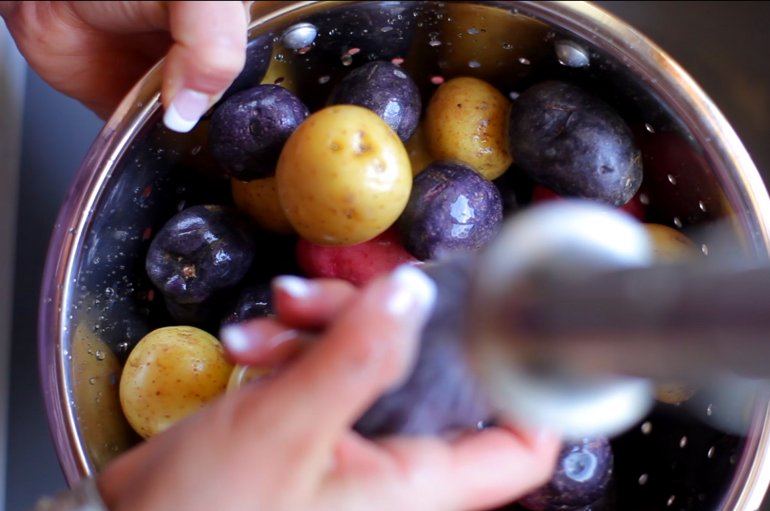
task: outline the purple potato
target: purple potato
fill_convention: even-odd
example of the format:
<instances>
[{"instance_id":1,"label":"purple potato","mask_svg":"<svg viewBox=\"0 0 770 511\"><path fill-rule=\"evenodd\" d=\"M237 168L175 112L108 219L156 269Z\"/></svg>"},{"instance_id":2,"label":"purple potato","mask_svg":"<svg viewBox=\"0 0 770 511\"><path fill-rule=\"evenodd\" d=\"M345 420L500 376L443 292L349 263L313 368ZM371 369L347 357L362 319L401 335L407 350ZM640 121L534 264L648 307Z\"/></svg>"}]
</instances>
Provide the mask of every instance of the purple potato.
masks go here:
<instances>
[{"instance_id":1,"label":"purple potato","mask_svg":"<svg viewBox=\"0 0 770 511\"><path fill-rule=\"evenodd\" d=\"M419 122L422 108L420 92L415 82L402 68L389 62L377 61L367 63L351 71L333 89L328 100L328 104L352 104L367 108L378 114L398 135L402 141L407 141L415 131Z\"/></svg>"},{"instance_id":2,"label":"purple potato","mask_svg":"<svg viewBox=\"0 0 770 511\"><path fill-rule=\"evenodd\" d=\"M423 260L433 259L455 252L473 252L485 246L499 232L503 216L502 199L497 187L464 163L452 161L440 161L432 163L414 178L413 186L407 206L396 223L406 249L416 257Z\"/></svg>"},{"instance_id":3,"label":"purple potato","mask_svg":"<svg viewBox=\"0 0 770 511\"><path fill-rule=\"evenodd\" d=\"M273 304L271 287L269 283L257 284L244 287L239 293L235 304L222 320L222 326L232 324L244 322L248 320L258 318L273 316Z\"/></svg>"},{"instance_id":4,"label":"purple potato","mask_svg":"<svg viewBox=\"0 0 770 511\"><path fill-rule=\"evenodd\" d=\"M417 359L411 374L403 384L380 397L356 423L355 429L364 436L373 437L396 434L415 435L434 435L455 430L474 430L485 425L492 416L492 411L488 400L469 363L462 336L465 303L462 298L466 293L472 267L470 259L463 257L456 257L438 264L427 263L422 269L436 282L438 290L437 299L430 318L423 330Z\"/></svg>"},{"instance_id":5,"label":"purple potato","mask_svg":"<svg viewBox=\"0 0 770 511\"><path fill-rule=\"evenodd\" d=\"M252 225L233 209L214 205L198 205L183 210L168 220L156 234L149 246L145 261L146 271L151 281L167 299L179 304L201 304L216 293L236 286L246 274L255 256L256 249Z\"/></svg>"},{"instance_id":6,"label":"purple potato","mask_svg":"<svg viewBox=\"0 0 770 511\"><path fill-rule=\"evenodd\" d=\"M209 330L213 331L214 322L221 314L218 300L211 298L199 303L179 303L168 296L163 296L164 302L168 315L176 324L193 325L205 330Z\"/></svg>"},{"instance_id":7,"label":"purple potato","mask_svg":"<svg viewBox=\"0 0 770 511\"><path fill-rule=\"evenodd\" d=\"M520 505L533 511L564 511L581 510L600 500L607 492L612 476L614 456L609 439L605 436L565 442L559 455L555 471L550 481L543 486L519 500Z\"/></svg>"},{"instance_id":8,"label":"purple potato","mask_svg":"<svg viewBox=\"0 0 770 511\"><path fill-rule=\"evenodd\" d=\"M534 180L561 195L581 197L601 201L614 206L622 206L636 194L642 183L642 154L635 144L632 132L623 119L605 102L568 83L553 81L546 81L533 86L523 92L512 106L509 119L509 150L515 162Z\"/></svg>"},{"instance_id":9,"label":"purple potato","mask_svg":"<svg viewBox=\"0 0 770 511\"><path fill-rule=\"evenodd\" d=\"M246 51L246 58L244 68L225 92L220 99L220 103L226 100L232 95L260 84L262 81L270 65L272 57L274 33L268 32L257 36L249 42Z\"/></svg>"},{"instance_id":10,"label":"purple potato","mask_svg":"<svg viewBox=\"0 0 770 511\"><path fill-rule=\"evenodd\" d=\"M296 128L309 114L307 107L292 93L284 88L276 85L260 85L233 95L215 109L210 122L208 143L211 154L228 176L244 181L256 179L272 175L282 148L286 140Z\"/></svg>"}]
</instances>

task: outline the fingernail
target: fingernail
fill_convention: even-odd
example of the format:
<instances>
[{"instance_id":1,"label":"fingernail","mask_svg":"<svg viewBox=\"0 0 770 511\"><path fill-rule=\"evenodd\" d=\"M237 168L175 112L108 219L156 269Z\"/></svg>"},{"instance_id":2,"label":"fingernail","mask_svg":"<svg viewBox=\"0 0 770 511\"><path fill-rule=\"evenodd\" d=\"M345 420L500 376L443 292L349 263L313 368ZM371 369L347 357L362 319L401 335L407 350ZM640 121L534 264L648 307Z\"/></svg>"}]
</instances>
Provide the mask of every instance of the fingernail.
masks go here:
<instances>
[{"instance_id":1,"label":"fingernail","mask_svg":"<svg viewBox=\"0 0 770 511\"><path fill-rule=\"evenodd\" d=\"M397 287L396 291L389 297L386 303L386 308L394 315L403 315L417 308L426 316L435 302L436 292L436 285L425 273L411 265L400 265L393 273L391 278Z\"/></svg>"},{"instance_id":2,"label":"fingernail","mask_svg":"<svg viewBox=\"0 0 770 511\"><path fill-rule=\"evenodd\" d=\"M220 340L227 350L232 353L244 353L248 351L252 345L249 335L244 328L236 324L224 326L220 332Z\"/></svg>"},{"instance_id":3,"label":"fingernail","mask_svg":"<svg viewBox=\"0 0 770 511\"><path fill-rule=\"evenodd\" d=\"M203 114L208 110L210 98L207 94L188 89L181 89L174 97L171 103L165 113L163 119L164 124L171 130L183 133L189 132L197 123Z\"/></svg>"},{"instance_id":4,"label":"fingernail","mask_svg":"<svg viewBox=\"0 0 770 511\"><path fill-rule=\"evenodd\" d=\"M305 299L312 295L314 290L314 287L310 281L293 275L285 275L273 278L273 286L275 290L279 290L296 299Z\"/></svg>"}]
</instances>

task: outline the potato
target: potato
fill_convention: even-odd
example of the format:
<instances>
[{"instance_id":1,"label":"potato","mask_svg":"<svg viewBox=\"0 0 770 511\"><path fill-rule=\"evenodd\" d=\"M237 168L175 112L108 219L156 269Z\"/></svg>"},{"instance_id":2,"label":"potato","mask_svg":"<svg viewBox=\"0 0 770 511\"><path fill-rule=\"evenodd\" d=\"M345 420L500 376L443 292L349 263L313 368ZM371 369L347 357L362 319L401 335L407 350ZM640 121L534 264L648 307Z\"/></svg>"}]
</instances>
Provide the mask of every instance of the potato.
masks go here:
<instances>
[{"instance_id":1,"label":"potato","mask_svg":"<svg viewBox=\"0 0 770 511\"><path fill-rule=\"evenodd\" d=\"M437 160L460 160L472 167L489 181L500 176L513 162L508 150L506 127L511 103L496 88L484 81L470 77L459 77L445 82L434 93L427 107L424 124L425 136L428 141L430 152Z\"/></svg>"},{"instance_id":2,"label":"potato","mask_svg":"<svg viewBox=\"0 0 770 511\"><path fill-rule=\"evenodd\" d=\"M198 410L225 391L233 366L226 358L223 348L217 339L201 329L188 326L171 326L154 330L141 339L131 352L126 362L120 379L119 396L123 411L132 428L144 438L148 438L168 428L178 421Z\"/></svg>"},{"instance_id":3,"label":"potato","mask_svg":"<svg viewBox=\"0 0 770 511\"><path fill-rule=\"evenodd\" d=\"M295 231L287 219L282 209L277 195L276 180L274 176L248 181L243 181L236 179L231 179L231 191L236 208L252 219L256 224L272 232L290 234Z\"/></svg>"},{"instance_id":4,"label":"potato","mask_svg":"<svg viewBox=\"0 0 770 511\"><path fill-rule=\"evenodd\" d=\"M645 227L651 239L654 259L660 263L666 263L683 262L692 259L701 255L695 244L691 239L681 232L671 227L662 224L646 223Z\"/></svg>"},{"instance_id":5,"label":"potato","mask_svg":"<svg viewBox=\"0 0 770 511\"><path fill-rule=\"evenodd\" d=\"M425 134L425 130L423 125L419 124L415 132L412 136L405 144L410 160L413 175L417 175L435 160L430 152Z\"/></svg>"},{"instance_id":6,"label":"potato","mask_svg":"<svg viewBox=\"0 0 770 511\"><path fill-rule=\"evenodd\" d=\"M407 151L396 133L376 114L363 107L351 105L336 105L321 109L306 119L288 139L281 153L276 170L276 178L279 201L287 218L300 236L314 243L330 245L352 245L374 238L392 225L404 209L411 191L412 173Z\"/></svg>"}]
</instances>

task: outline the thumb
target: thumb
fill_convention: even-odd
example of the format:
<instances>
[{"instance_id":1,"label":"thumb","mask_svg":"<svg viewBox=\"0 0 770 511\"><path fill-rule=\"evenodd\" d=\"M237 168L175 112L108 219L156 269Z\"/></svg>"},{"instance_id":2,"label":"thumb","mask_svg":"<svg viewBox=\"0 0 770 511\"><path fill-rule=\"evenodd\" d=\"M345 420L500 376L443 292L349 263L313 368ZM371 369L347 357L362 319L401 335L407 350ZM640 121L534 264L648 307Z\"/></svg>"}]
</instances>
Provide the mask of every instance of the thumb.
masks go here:
<instances>
[{"instance_id":1,"label":"thumb","mask_svg":"<svg viewBox=\"0 0 770 511\"><path fill-rule=\"evenodd\" d=\"M164 122L169 129L181 132L190 131L206 111L211 107L244 68L246 53L248 13L244 2L232 1L180 1L168 3L169 15L169 27L174 43L166 58L163 71L162 98L165 108Z\"/></svg>"},{"instance_id":2,"label":"thumb","mask_svg":"<svg viewBox=\"0 0 770 511\"><path fill-rule=\"evenodd\" d=\"M301 449L310 463L315 460L328 461L328 454L336 442L381 394L404 379L413 364L418 348L420 333L435 300L436 287L432 280L419 269L409 266L402 266L388 276L378 278L365 287L335 319L313 348L272 382L268 392L261 396L260 406L281 412L281 429L285 441Z\"/></svg>"}]
</instances>

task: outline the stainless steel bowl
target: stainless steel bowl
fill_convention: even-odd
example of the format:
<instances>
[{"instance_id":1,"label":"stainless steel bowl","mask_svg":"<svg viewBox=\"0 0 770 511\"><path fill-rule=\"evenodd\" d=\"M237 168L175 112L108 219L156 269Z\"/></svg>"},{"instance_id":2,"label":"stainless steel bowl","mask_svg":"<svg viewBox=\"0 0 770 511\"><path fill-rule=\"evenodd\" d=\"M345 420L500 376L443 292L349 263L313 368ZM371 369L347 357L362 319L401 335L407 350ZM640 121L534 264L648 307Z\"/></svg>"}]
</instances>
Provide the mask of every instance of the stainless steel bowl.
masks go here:
<instances>
[{"instance_id":1,"label":"stainless steel bowl","mask_svg":"<svg viewBox=\"0 0 770 511\"><path fill-rule=\"evenodd\" d=\"M402 58L426 94L443 78L464 74L485 78L515 96L526 84L545 76L566 76L600 89L653 144L666 137L665 149L646 161L644 191L657 222L680 228L698 240L699 234L726 222L737 250L765 259L770 251L770 199L754 164L723 115L684 70L644 36L606 12L590 4L576 2L275 2L273 13L256 13L249 32L252 43L262 44L266 33L275 41L272 65L265 80L289 83L316 107L336 78L350 66L369 58ZM39 313L40 368L50 426L66 479L71 483L99 471L109 461L139 440L123 418L117 395L117 384L126 352L146 331L168 320L143 271L143 256L152 233L180 206L220 198L227 201L229 189L210 173L205 147L205 123L188 135L175 134L162 127L159 94L160 73L157 66L131 91L97 137L78 172L59 215L49 249ZM753 408L746 435L729 435L711 427L707 417L721 412L704 403L702 420L683 420L674 409L659 410L618 442L619 480L605 509L757 509L770 479L767 402ZM283 47L285 30L301 22L311 22L319 31L311 50Z\"/></svg>"}]
</instances>

